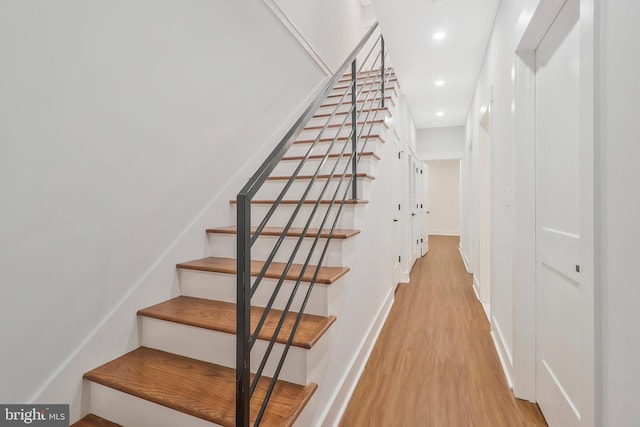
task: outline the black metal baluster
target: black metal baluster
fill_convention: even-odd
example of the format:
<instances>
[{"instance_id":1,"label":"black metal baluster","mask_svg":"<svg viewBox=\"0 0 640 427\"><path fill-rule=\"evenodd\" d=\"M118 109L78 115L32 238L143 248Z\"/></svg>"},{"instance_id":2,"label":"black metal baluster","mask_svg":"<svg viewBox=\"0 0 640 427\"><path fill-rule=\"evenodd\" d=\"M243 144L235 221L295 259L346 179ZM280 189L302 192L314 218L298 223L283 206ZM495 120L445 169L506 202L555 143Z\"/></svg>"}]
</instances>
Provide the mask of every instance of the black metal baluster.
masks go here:
<instances>
[{"instance_id":1,"label":"black metal baluster","mask_svg":"<svg viewBox=\"0 0 640 427\"><path fill-rule=\"evenodd\" d=\"M357 130L357 81L356 59L354 58L351 65L352 91L352 152L357 153L357 143L358 139ZM356 180L357 174L357 163L355 155L352 160L352 199L357 200L357 184Z\"/></svg>"},{"instance_id":2,"label":"black metal baluster","mask_svg":"<svg viewBox=\"0 0 640 427\"><path fill-rule=\"evenodd\" d=\"M381 105L384 109L385 105L385 48L384 37L381 36L381 97L382 95L381 101Z\"/></svg>"},{"instance_id":3,"label":"black metal baluster","mask_svg":"<svg viewBox=\"0 0 640 427\"><path fill-rule=\"evenodd\" d=\"M251 258L250 254L251 244L251 199L247 194L240 193L237 197L237 316L236 363L236 427L249 427L250 415L250 347L249 343L250 337L250 298L251 276Z\"/></svg>"}]
</instances>

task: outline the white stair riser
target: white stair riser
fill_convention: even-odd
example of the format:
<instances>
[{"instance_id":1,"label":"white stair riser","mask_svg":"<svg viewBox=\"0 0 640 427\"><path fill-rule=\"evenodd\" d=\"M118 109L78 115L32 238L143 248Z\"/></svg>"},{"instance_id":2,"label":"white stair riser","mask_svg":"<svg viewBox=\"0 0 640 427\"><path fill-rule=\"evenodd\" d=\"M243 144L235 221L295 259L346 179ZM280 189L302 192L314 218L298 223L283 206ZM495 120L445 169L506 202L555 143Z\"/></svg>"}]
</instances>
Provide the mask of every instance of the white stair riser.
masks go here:
<instances>
[{"instance_id":1,"label":"white stair riser","mask_svg":"<svg viewBox=\"0 0 640 427\"><path fill-rule=\"evenodd\" d=\"M335 171L340 174L347 168L349 174L351 165L349 157L344 157L340 159L334 158L328 158L325 164L320 167L319 174L330 174L334 167L335 162L339 161ZM372 156L362 156L359 161L357 167L358 173L365 173L371 175L376 176L376 168L378 159ZM299 160L290 160L286 161L280 161L274 170L271 175L275 176L280 175L290 176L298 167L301 161ZM321 163L321 159L308 159L302 166L299 173L301 175L314 175Z\"/></svg>"},{"instance_id":2,"label":"white stair riser","mask_svg":"<svg viewBox=\"0 0 640 427\"><path fill-rule=\"evenodd\" d=\"M179 273L179 278L182 295L234 303L236 302L236 275L181 269ZM342 307L347 274L330 285L320 284L314 285L305 309L305 313L323 316L337 315ZM266 307L278 283L277 279L264 278L261 282L251 301L252 305L260 307ZM296 282L291 280L284 280L273 304L274 309L284 309L293 290ZM295 311L299 310L309 288L309 283L301 282L294 298L291 308Z\"/></svg>"},{"instance_id":3,"label":"white stair riser","mask_svg":"<svg viewBox=\"0 0 640 427\"><path fill-rule=\"evenodd\" d=\"M362 217L362 211L367 205L355 205L345 204L339 217L336 224L336 228L358 229L357 225ZM335 203L328 212L330 205L320 204L309 224L310 228L319 228L320 226L332 228L339 208L338 203ZM288 223L297 205L284 204L277 207L273 214L267 222L267 226L283 227ZM251 209L251 225L256 226L260 224L269 211L272 205L258 204L252 204ZM300 209L292 224L293 227L305 227L315 206L308 204L304 204ZM232 210L232 218L236 218L235 203Z\"/></svg>"},{"instance_id":4,"label":"white stair riser","mask_svg":"<svg viewBox=\"0 0 640 427\"><path fill-rule=\"evenodd\" d=\"M123 426L140 427L214 427L219 425L204 420L134 396L93 382L89 382L90 412L97 416L102 417Z\"/></svg>"},{"instance_id":5,"label":"white stair riser","mask_svg":"<svg viewBox=\"0 0 640 427\"><path fill-rule=\"evenodd\" d=\"M308 199L318 199L323 193L323 200L333 196L338 188L338 193L341 197L346 187L351 188L351 178L345 175L340 184L340 179L335 178L330 180L320 178L315 181L311 187L306 197ZM255 199L260 199L275 200L281 193L287 182L286 180L268 180L256 194ZM310 185L311 180L307 179L303 180L299 179L294 181L285 194L284 199L300 199ZM356 186L358 197L366 200L371 190L372 180L360 177L356 177ZM339 188L343 188L341 192Z\"/></svg>"},{"instance_id":6,"label":"white stair riser","mask_svg":"<svg viewBox=\"0 0 640 427\"><path fill-rule=\"evenodd\" d=\"M380 81L374 84L371 79L363 86L358 86L357 89L356 94L360 96L360 99L366 99L367 96L372 97L381 95ZM343 82L338 87L334 88L327 99L340 100L346 89ZM397 90L395 84L387 84L385 87L385 95L390 95L397 96ZM348 94L345 97L345 101L351 100L351 91L349 86Z\"/></svg>"},{"instance_id":7,"label":"white stair riser","mask_svg":"<svg viewBox=\"0 0 640 427\"><path fill-rule=\"evenodd\" d=\"M352 150L352 142L343 140L335 142L331 148L331 142L319 142L315 147L311 148L311 143L298 143L291 146L287 152L286 156L304 156L311 150L311 155L321 155L326 154L329 149L331 154L339 154L350 153ZM372 152L381 157L381 153L383 148L381 139L377 138L361 138L357 144L357 152ZM344 170L344 163L342 167L338 166L335 172L341 174ZM331 158L328 162L331 167L334 163L335 159ZM348 168L347 173L352 171Z\"/></svg>"},{"instance_id":8,"label":"white stair riser","mask_svg":"<svg viewBox=\"0 0 640 427\"><path fill-rule=\"evenodd\" d=\"M368 146L374 141L381 142L378 137L366 137L369 135L379 135L388 129L380 124L368 124L364 126L359 125L358 129L359 141L369 140ZM346 143L347 146L345 152L349 152L352 145L352 141L350 133L352 129L348 128L339 132L339 139L334 142L332 152L339 152ZM317 130L303 131L296 140L298 142L293 144L291 148L301 145L307 148L314 142L318 134ZM327 129L323 134L321 139L316 144L316 146L327 147L321 151L324 153L332 143L332 139L336 136L338 129ZM290 149L286 155L291 155Z\"/></svg>"},{"instance_id":9,"label":"white stair riser","mask_svg":"<svg viewBox=\"0 0 640 427\"><path fill-rule=\"evenodd\" d=\"M318 109L317 113L330 113L334 111L341 112L351 111L351 103L344 103L336 108L336 100L329 100L324 102L322 106ZM376 99L370 99L365 102L357 102L358 106L356 112L358 115L367 114L370 109L372 109L371 115L375 112L375 108L381 108L382 106L380 100L380 96ZM395 107L395 102L386 97L385 102L385 106L391 108Z\"/></svg>"},{"instance_id":10,"label":"white stair riser","mask_svg":"<svg viewBox=\"0 0 640 427\"><path fill-rule=\"evenodd\" d=\"M236 359L235 355L236 343L236 335L147 317L141 317L142 337L141 341L144 346L195 359L213 363L235 369ZM322 360L318 352L326 352L328 346L332 340L328 336L332 333L330 328L310 350L291 345L278 379L302 385L306 385L311 382L317 382L321 379L317 367L308 362ZM284 348L285 344L275 343L263 373L266 377L273 377ZM269 342L262 340L257 340L251 352L251 372L255 373L266 352Z\"/></svg>"},{"instance_id":11,"label":"white stair riser","mask_svg":"<svg viewBox=\"0 0 640 427\"><path fill-rule=\"evenodd\" d=\"M313 126L322 126L329 121L330 125L341 125L345 119L345 114L338 115L338 114L331 118L327 116L323 117L312 118L307 125L308 127ZM369 115L367 119L368 123L369 122L377 120L382 120L390 117L390 113L386 110L372 110ZM347 116L345 127L350 127L350 115ZM363 122L367 116L366 112L357 122ZM325 113L330 113L330 111L326 111ZM360 123L361 127L362 123Z\"/></svg>"},{"instance_id":12,"label":"white stair riser","mask_svg":"<svg viewBox=\"0 0 640 427\"><path fill-rule=\"evenodd\" d=\"M379 121L384 119L381 117L374 119L374 112L372 112L369 118L365 122L365 116L358 120L357 131L359 135L379 134L388 129ZM322 134L321 139L333 138L339 134L340 137L349 137L352 130L350 120L340 129L340 127L327 127ZM318 129L304 129L295 140L297 141L313 141L318 135L323 128Z\"/></svg>"},{"instance_id":13,"label":"white stair riser","mask_svg":"<svg viewBox=\"0 0 640 427\"><path fill-rule=\"evenodd\" d=\"M218 257L235 258L236 254L236 235L228 234L208 234L210 256ZM348 251L353 249L353 239L332 239L323 261L324 265L337 266L345 266ZM251 259L265 260L269 257L278 240L277 236L260 236L251 248ZM290 257L299 241L299 237L286 237L276 253L274 261L279 262L288 262ZM303 238L293 262L300 264L304 264L316 238ZM310 263L312 265L317 265L328 239L319 238L314 249Z\"/></svg>"}]
</instances>

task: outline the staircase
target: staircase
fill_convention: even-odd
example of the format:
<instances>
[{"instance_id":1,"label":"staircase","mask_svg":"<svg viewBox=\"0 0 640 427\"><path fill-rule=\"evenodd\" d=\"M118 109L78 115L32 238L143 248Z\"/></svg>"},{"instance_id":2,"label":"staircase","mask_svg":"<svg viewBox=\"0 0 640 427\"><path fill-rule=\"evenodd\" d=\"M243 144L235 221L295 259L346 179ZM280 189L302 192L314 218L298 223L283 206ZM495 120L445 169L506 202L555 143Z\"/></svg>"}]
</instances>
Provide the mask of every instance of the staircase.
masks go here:
<instances>
[{"instance_id":1,"label":"staircase","mask_svg":"<svg viewBox=\"0 0 640 427\"><path fill-rule=\"evenodd\" d=\"M309 109L307 119L289 141L282 140L281 152L250 202L250 214L246 223L207 229L209 256L177 264L181 295L138 311L140 347L84 374L91 413L73 426L179 427L255 425L266 426L310 426L313 422L315 393L322 380L332 343L332 328L342 309L342 296L349 283L350 262L361 232L356 226L375 180L377 164L390 129L387 123L395 107L398 84L391 69L363 62L359 73L344 71L374 32L374 27L334 78L321 99ZM251 308L246 312L237 305L239 286L255 289L243 305ZM252 241L249 260L236 258L243 241ZM239 199L230 201L231 209L242 218ZM257 378L254 391L245 388ZM240 421L240 410L250 417ZM237 348L250 349L244 356ZM353 140L354 129L360 137ZM237 397L251 395L250 400Z\"/></svg>"}]
</instances>

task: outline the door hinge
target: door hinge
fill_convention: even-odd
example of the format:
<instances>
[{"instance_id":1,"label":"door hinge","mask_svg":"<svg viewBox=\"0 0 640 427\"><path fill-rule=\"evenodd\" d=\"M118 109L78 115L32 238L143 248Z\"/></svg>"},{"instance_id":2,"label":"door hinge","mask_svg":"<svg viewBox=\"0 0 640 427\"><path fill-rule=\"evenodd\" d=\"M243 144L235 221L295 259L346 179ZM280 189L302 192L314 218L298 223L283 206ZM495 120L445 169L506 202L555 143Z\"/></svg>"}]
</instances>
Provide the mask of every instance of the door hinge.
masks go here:
<instances>
[{"instance_id":1,"label":"door hinge","mask_svg":"<svg viewBox=\"0 0 640 427\"><path fill-rule=\"evenodd\" d=\"M421 174L423 174L423 170L421 168L420 173Z\"/></svg>"},{"instance_id":2,"label":"door hinge","mask_svg":"<svg viewBox=\"0 0 640 427\"><path fill-rule=\"evenodd\" d=\"M421 243L424 243L424 239L422 237L420 240Z\"/></svg>"},{"instance_id":3,"label":"door hinge","mask_svg":"<svg viewBox=\"0 0 640 427\"><path fill-rule=\"evenodd\" d=\"M398 210L401 210L401 206L402 205L398 204Z\"/></svg>"},{"instance_id":4,"label":"door hinge","mask_svg":"<svg viewBox=\"0 0 640 427\"><path fill-rule=\"evenodd\" d=\"M401 256L398 256L398 262L401 262Z\"/></svg>"},{"instance_id":5,"label":"door hinge","mask_svg":"<svg viewBox=\"0 0 640 427\"><path fill-rule=\"evenodd\" d=\"M420 204L420 208L423 208L423 204Z\"/></svg>"},{"instance_id":6,"label":"door hinge","mask_svg":"<svg viewBox=\"0 0 640 427\"><path fill-rule=\"evenodd\" d=\"M398 152L398 159L401 159L401 152Z\"/></svg>"},{"instance_id":7,"label":"door hinge","mask_svg":"<svg viewBox=\"0 0 640 427\"><path fill-rule=\"evenodd\" d=\"M579 273L580 273L580 265L576 265L576 272Z\"/></svg>"}]
</instances>

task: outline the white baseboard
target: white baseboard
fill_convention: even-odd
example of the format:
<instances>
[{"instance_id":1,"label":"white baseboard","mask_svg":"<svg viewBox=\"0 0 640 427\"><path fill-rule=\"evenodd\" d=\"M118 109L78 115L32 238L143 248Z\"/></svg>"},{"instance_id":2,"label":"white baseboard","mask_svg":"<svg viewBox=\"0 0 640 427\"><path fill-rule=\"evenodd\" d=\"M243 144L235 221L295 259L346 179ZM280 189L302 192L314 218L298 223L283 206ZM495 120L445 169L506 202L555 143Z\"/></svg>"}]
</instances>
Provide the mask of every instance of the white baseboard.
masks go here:
<instances>
[{"instance_id":1,"label":"white baseboard","mask_svg":"<svg viewBox=\"0 0 640 427\"><path fill-rule=\"evenodd\" d=\"M340 381L326 408L319 419L321 427L336 427L338 426L368 361L375 344L391 309L394 301L394 292L391 290L380 308L376 317L350 364L348 369L343 376Z\"/></svg>"},{"instance_id":2,"label":"white baseboard","mask_svg":"<svg viewBox=\"0 0 640 427\"><path fill-rule=\"evenodd\" d=\"M480 286L476 275L474 275L473 278L473 289L477 298L479 302L481 302L480 295Z\"/></svg>"},{"instance_id":3,"label":"white baseboard","mask_svg":"<svg viewBox=\"0 0 640 427\"><path fill-rule=\"evenodd\" d=\"M467 273L471 273L469 266L469 263L468 258L462 247L462 244L460 243L458 248Z\"/></svg>"},{"instance_id":4,"label":"white baseboard","mask_svg":"<svg viewBox=\"0 0 640 427\"><path fill-rule=\"evenodd\" d=\"M511 389L513 389L513 384L511 372L513 365L513 359L511 354L508 349L498 322L494 316L491 323L491 336L495 347L508 384Z\"/></svg>"}]
</instances>

